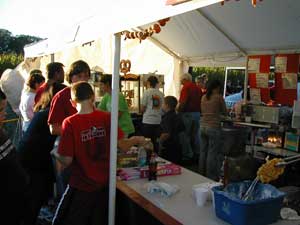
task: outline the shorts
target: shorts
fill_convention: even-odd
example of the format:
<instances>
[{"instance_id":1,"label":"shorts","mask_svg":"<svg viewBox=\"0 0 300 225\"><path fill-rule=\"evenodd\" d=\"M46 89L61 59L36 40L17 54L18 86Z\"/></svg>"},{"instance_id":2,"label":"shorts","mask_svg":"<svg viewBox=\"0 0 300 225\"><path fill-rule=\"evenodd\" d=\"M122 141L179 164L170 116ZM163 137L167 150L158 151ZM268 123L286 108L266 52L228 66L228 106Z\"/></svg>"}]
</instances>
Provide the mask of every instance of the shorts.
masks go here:
<instances>
[{"instance_id":1,"label":"shorts","mask_svg":"<svg viewBox=\"0 0 300 225\"><path fill-rule=\"evenodd\" d=\"M104 225L108 224L108 188L103 188L103 189L92 192L81 191L77 189L73 188L68 185L61 199L53 219L52 225Z\"/></svg>"}]
</instances>

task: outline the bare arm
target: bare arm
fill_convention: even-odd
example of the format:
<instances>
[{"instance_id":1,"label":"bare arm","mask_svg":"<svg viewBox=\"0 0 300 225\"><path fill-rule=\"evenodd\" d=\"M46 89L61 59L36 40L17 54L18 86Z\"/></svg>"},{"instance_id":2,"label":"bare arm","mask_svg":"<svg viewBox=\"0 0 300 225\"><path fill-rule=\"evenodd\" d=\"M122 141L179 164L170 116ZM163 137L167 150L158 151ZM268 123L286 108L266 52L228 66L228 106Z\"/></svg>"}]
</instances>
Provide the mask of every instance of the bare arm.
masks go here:
<instances>
[{"instance_id":1,"label":"bare arm","mask_svg":"<svg viewBox=\"0 0 300 225\"><path fill-rule=\"evenodd\" d=\"M131 138L127 138L121 139L118 141L118 148L123 151L128 151L133 145L137 145L142 144L145 142L145 138L142 136L132 136Z\"/></svg>"},{"instance_id":2,"label":"bare arm","mask_svg":"<svg viewBox=\"0 0 300 225\"><path fill-rule=\"evenodd\" d=\"M70 166L73 160L73 157L63 156L56 152L53 153L53 154L58 161L64 166L62 167L66 167Z\"/></svg>"},{"instance_id":3,"label":"bare arm","mask_svg":"<svg viewBox=\"0 0 300 225\"><path fill-rule=\"evenodd\" d=\"M221 108L221 112L224 114L228 113L227 112L226 104L223 97L221 96L220 95Z\"/></svg>"},{"instance_id":4,"label":"bare arm","mask_svg":"<svg viewBox=\"0 0 300 225\"><path fill-rule=\"evenodd\" d=\"M59 125L58 123L56 124L49 124L50 133L53 135L57 135L59 136L61 135L61 131L62 127L60 123Z\"/></svg>"},{"instance_id":5,"label":"bare arm","mask_svg":"<svg viewBox=\"0 0 300 225\"><path fill-rule=\"evenodd\" d=\"M181 102L183 103L178 103L177 107L175 108L177 108L177 112L183 112L184 108L185 108L186 102Z\"/></svg>"}]
</instances>

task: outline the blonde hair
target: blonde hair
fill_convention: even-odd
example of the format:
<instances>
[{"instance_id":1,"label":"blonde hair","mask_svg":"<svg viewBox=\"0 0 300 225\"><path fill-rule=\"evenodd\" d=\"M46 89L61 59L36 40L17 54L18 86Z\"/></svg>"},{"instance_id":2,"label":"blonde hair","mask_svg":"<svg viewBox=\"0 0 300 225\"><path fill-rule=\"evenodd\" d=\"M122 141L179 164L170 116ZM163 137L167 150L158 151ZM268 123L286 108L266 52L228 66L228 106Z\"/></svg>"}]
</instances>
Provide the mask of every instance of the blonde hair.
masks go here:
<instances>
[{"instance_id":1,"label":"blonde hair","mask_svg":"<svg viewBox=\"0 0 300 225\"><path fill-rule=\"evenodd\" d=\"M180 80L185 80L192 81L192 75L188 73L185 73L180 76Z\"/></svg>"}]
</instances>

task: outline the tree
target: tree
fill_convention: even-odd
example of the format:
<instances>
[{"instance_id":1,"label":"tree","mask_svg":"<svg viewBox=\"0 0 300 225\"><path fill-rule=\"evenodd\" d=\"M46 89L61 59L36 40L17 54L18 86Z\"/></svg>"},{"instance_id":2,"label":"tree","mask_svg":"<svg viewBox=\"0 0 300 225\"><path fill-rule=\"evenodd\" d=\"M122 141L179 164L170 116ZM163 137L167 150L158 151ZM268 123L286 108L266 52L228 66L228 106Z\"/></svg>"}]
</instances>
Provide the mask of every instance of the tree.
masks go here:
<instances>
[{"instance_id":1,"label":"tree","mask_svg":"<svg viewBox=\"0 0 300 225\"><path fill-rule=\"evenodd\" d=\"M11 31L10 33L9 31L4 29L0 29L0 54L2 54L10 51L8 51L9 48L8 47L11 41L12 37Z\"/></svg>"},{"instance_id":2,"label":"tree","mask_svg":"<svg viewBox=\"0 0 300 225\"><path fill-rule=\"evenodd\" d=\"M10 53L6 53L8 54L0 54L0 77L5 70L11 68L9 69L14 69L17 65L23 61L23 56L20 54Z\"/></svg>"},{"instance_id":3,"label":"tree","mask_svg":"<svg viewBox=\"0 0 300 225\"><path fill-rule=\"evenodd\" d=\"M22 54L23 56L24 52L23 49L26 44L28 44L36 42L42 40L41 38L33 36L27 35L21 35L13 36L10 31L4 29L0 29L0 54L11 53Z\"/></svg>"},{"instance_id":4,"label":"tree","mask_svg":"<svg viewBox=\"0 0 300 225\"><path fill-rule=\"evenodd\" d=\"M11 32L7 30L3 29L0 29L0 77L4 70L9 68L14 69L17 65L23 61L24 50L23 49L26 44L28 44L36 42L43 39L40 39L42 38L26 35L21 35L13 36Z\"/></svg>"}]
</instances>

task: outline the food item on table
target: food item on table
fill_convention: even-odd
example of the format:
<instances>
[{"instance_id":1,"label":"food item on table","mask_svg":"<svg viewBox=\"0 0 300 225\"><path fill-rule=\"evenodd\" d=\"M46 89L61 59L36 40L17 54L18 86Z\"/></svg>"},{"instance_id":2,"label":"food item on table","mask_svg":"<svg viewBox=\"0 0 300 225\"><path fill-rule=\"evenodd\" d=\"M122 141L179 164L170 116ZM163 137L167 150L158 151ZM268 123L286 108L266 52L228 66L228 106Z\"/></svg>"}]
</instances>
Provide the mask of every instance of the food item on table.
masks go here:
<instances>
[{"instance_id":1,"label":"food item on table","mask_svg":"<svg viewBox=\"0 0 300 225\"><path fill-rule=\"evenodd\" d=\"M275 159L269 160L267 157L266 159L266 163L261 166L258 170L257 175L259 179L262 183L268 183L274 180L278 179L279 176L283 173L285 168L283 167L276 167L276 164L280 162L283 162L283 160L278 158L273 158Z\"/></svg>"}]
</instances>

